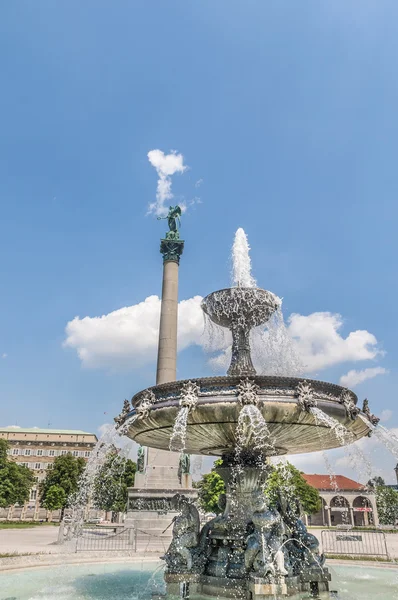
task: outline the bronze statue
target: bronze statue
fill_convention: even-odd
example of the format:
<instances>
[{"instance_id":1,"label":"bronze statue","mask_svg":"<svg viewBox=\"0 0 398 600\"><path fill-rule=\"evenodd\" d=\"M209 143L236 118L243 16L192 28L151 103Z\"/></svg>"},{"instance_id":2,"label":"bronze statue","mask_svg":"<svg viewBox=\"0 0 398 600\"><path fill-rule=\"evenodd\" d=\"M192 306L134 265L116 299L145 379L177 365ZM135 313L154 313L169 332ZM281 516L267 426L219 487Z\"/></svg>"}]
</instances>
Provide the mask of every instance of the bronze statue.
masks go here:
<instances>
[{"instance_id":1,"label":"bronze statue","mask_svg":"<svg viewBox=\"0 0 398 600\"><path fill-rule=\"evenodd\" d=\"M190 571L193 566L193 562L194 552L198 545L199 540L200 520L197 508L189 502L188 498L177 493L172 499L172 504L174 509L182 512L173 518L173 539L164 557L167 566L172 568L174 573L177 570Z\"/></svg>"},{"instance_id":2,"label":"bronze statue","mask_svg":"<svg viewBox=\"0 0 398 600\"><path fill-rule=\"evenodd\" d=\"M158 217L158 220L167 219L168 221L169 230L166 235L166 239L179 239L178 229L181 225L180 217L182 213L181 207L177 205L175 206L170 206L169 209L168 215L164 217ZM179 223L177 228L177 221Z\"/></svg>"},{"instance_id":3,"label":"bronze statue","mask_svg":"<svg viewBox=\"0 0 398 600\"><path fill-rule=\"evenodd\" d=\"M137 454L137 471L140 473L144 473L145 463L145 450L143 446L139 446Z\"/></svg>"}]
</instances>

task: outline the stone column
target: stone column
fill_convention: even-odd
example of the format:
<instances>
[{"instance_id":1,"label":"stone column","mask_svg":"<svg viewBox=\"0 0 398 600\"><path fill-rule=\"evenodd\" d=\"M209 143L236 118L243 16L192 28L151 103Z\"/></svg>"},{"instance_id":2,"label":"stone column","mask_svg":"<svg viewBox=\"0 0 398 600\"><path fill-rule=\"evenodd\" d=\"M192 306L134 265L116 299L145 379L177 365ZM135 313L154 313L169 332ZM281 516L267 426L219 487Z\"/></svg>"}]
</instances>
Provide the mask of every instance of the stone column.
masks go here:
<instances>
[{"instance_id":1,"label":"stone column","mask_svg":"<svg viewBox=\"0 0 398 600\"><path fill-rule=\"evenodd\" d=\"M136 531L137 549L165 552L171 540L172 530L170 523L175 513L172 508L171 499L177 492L193 498L198 495L192 488L192 480L190 475L179 474L180 454L152 448L146 448L144 466L141 471L136 473L134 488L129 489L128 509L126 523L133 523ZM156 381L157 385L176 380L177 341L179 260L185 243L177 237L171 239L167 238L161 240L160 252L163 256L163 277Z\"/></svg>"},{"instance_id":2,"label":"stone column","mask_svg":"<svg viewBox=\"0 0 398 600\"><path fill-rule=\"evenodd\" d=\"M156 384L160 384L176 380L177 335L178 305L178 281L179 265L177 261L165 260L163 270L162 300L161 309L159 333L158 356L157 365Z\"/></svg>"}]
</instances>

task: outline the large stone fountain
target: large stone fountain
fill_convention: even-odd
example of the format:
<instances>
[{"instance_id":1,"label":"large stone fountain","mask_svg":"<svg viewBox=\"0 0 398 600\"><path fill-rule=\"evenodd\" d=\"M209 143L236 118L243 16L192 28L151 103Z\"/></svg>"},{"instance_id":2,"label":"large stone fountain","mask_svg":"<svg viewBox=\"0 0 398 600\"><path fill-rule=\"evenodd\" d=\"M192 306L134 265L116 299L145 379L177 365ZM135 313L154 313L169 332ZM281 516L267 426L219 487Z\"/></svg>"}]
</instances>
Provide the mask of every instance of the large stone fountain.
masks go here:
<instances>
[{"instance_id":1,"label":"large stone fountain","mask_svg":"<svg viewBox=\"0 0 398 600\"><path fill-rule=\"evenodd\" d=\"M174 507L180 516L174 518L173 540L164 557L167 566L165 576L169 594L196 594L207 596L273 599L305 594L315 597L329 598L330 575L320 554L316 538L308 533L300 517L300 508L297 502L289 502L281 495L277 505L270 506L262 490L269 474L269 457L336 448L341 444L341 436L336 436L336 430L344 431L350 443L370 434L369 412L360 419L356 394L337 385L303 378L257 375L251 358L250 333L253 328L265 324L279 307L281 301L271 292L238 282L236 286L209 294L202 302L203 311L216 325L230 329L232 336L232 357L227 376L166 382L137 393L132 400L132 410L125 413L121 424L124 433L141 445L168 451L175 431L176 421L183 424L181 449L188 453L222 457L222 466L216 469L226 484L226 495L220 498L221 514L200 527L199 514L194 504L181 494L174 497Z\"/></svg>"}]
</instances>

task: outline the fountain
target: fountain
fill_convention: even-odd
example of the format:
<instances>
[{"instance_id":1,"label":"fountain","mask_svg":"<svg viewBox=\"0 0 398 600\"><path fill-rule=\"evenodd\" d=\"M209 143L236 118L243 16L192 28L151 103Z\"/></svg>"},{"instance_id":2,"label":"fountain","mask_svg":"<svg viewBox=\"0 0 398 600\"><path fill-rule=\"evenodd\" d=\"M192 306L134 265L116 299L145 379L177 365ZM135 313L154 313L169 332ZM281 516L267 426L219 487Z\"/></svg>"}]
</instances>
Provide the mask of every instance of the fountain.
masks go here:
<instances>
[{"instance_id":1,"label":"fountain","mask_svg":"<svg viewBox=\"0 0 398 600\"><path fill-rule=\"evenodd\" d=\"M281 300L272 293L257 287L251 273L247 240L243 230L238 230L234 246L233 287L211 293L203 299L202 310L216 326L229 329L232 335L232 354L231 363L226 376L165 382L140 392L133 397L131 410L124 409L119 425L121 432L141 445L162 450L178 450L197 455L214 455L222 458L222 465L216 469L226 484L226 496L221 498L223 513L201 527L197 509L187 496L177 493L171 501L175 512L172 543L164 556L166 564L165 580L169 594L227 598L238 596L262 600L289 597L305 594L315 597L329 598L330 573L324 564L316 538L308 533L300 517L300 507L280 496L277 506L270 506L263 492L271 457L330 449L356 441L372 432L377 420L369 411L360 413L355 393L337 385L298 377L257 375L251 357L251 331L267 322L280 307Z\"/></svg>"}]
</instances>

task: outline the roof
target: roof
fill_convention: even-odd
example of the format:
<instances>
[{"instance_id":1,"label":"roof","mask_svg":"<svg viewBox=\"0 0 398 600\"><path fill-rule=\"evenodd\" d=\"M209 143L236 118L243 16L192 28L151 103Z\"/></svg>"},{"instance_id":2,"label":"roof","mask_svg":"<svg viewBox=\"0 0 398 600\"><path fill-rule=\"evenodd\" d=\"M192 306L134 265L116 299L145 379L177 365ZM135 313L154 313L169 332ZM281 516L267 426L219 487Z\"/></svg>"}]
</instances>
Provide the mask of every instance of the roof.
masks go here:
<instances>
[{"instance_id":1,"label":"roof","mask_svg":"<svg viewBox=\"0 0 398 600\"><path fill-rule=\"evenodd\" d=\"M338 490L365 490L367 487L353 480L341 475L337 475L332 478L328 474L323 475L313 474L302 474L303 478L307 481L308 484L315 488L319 490L325 490L336 491L336 485Z\"/></svg>"},{"instance_id":2,"label":"roof","mask_svg":"<svg viewBox=\"0 0 398 600\"><path fill-rule=\"evenodd\" d=\"M0 433L22 433L45 434L58 434L81 435L86 435L95 436L95 434L87 432L80 430L72 430L52 429L30 428L25 428L17 426L8 426L6 427L0 427Z\"/></svg>"}]
</instances>

